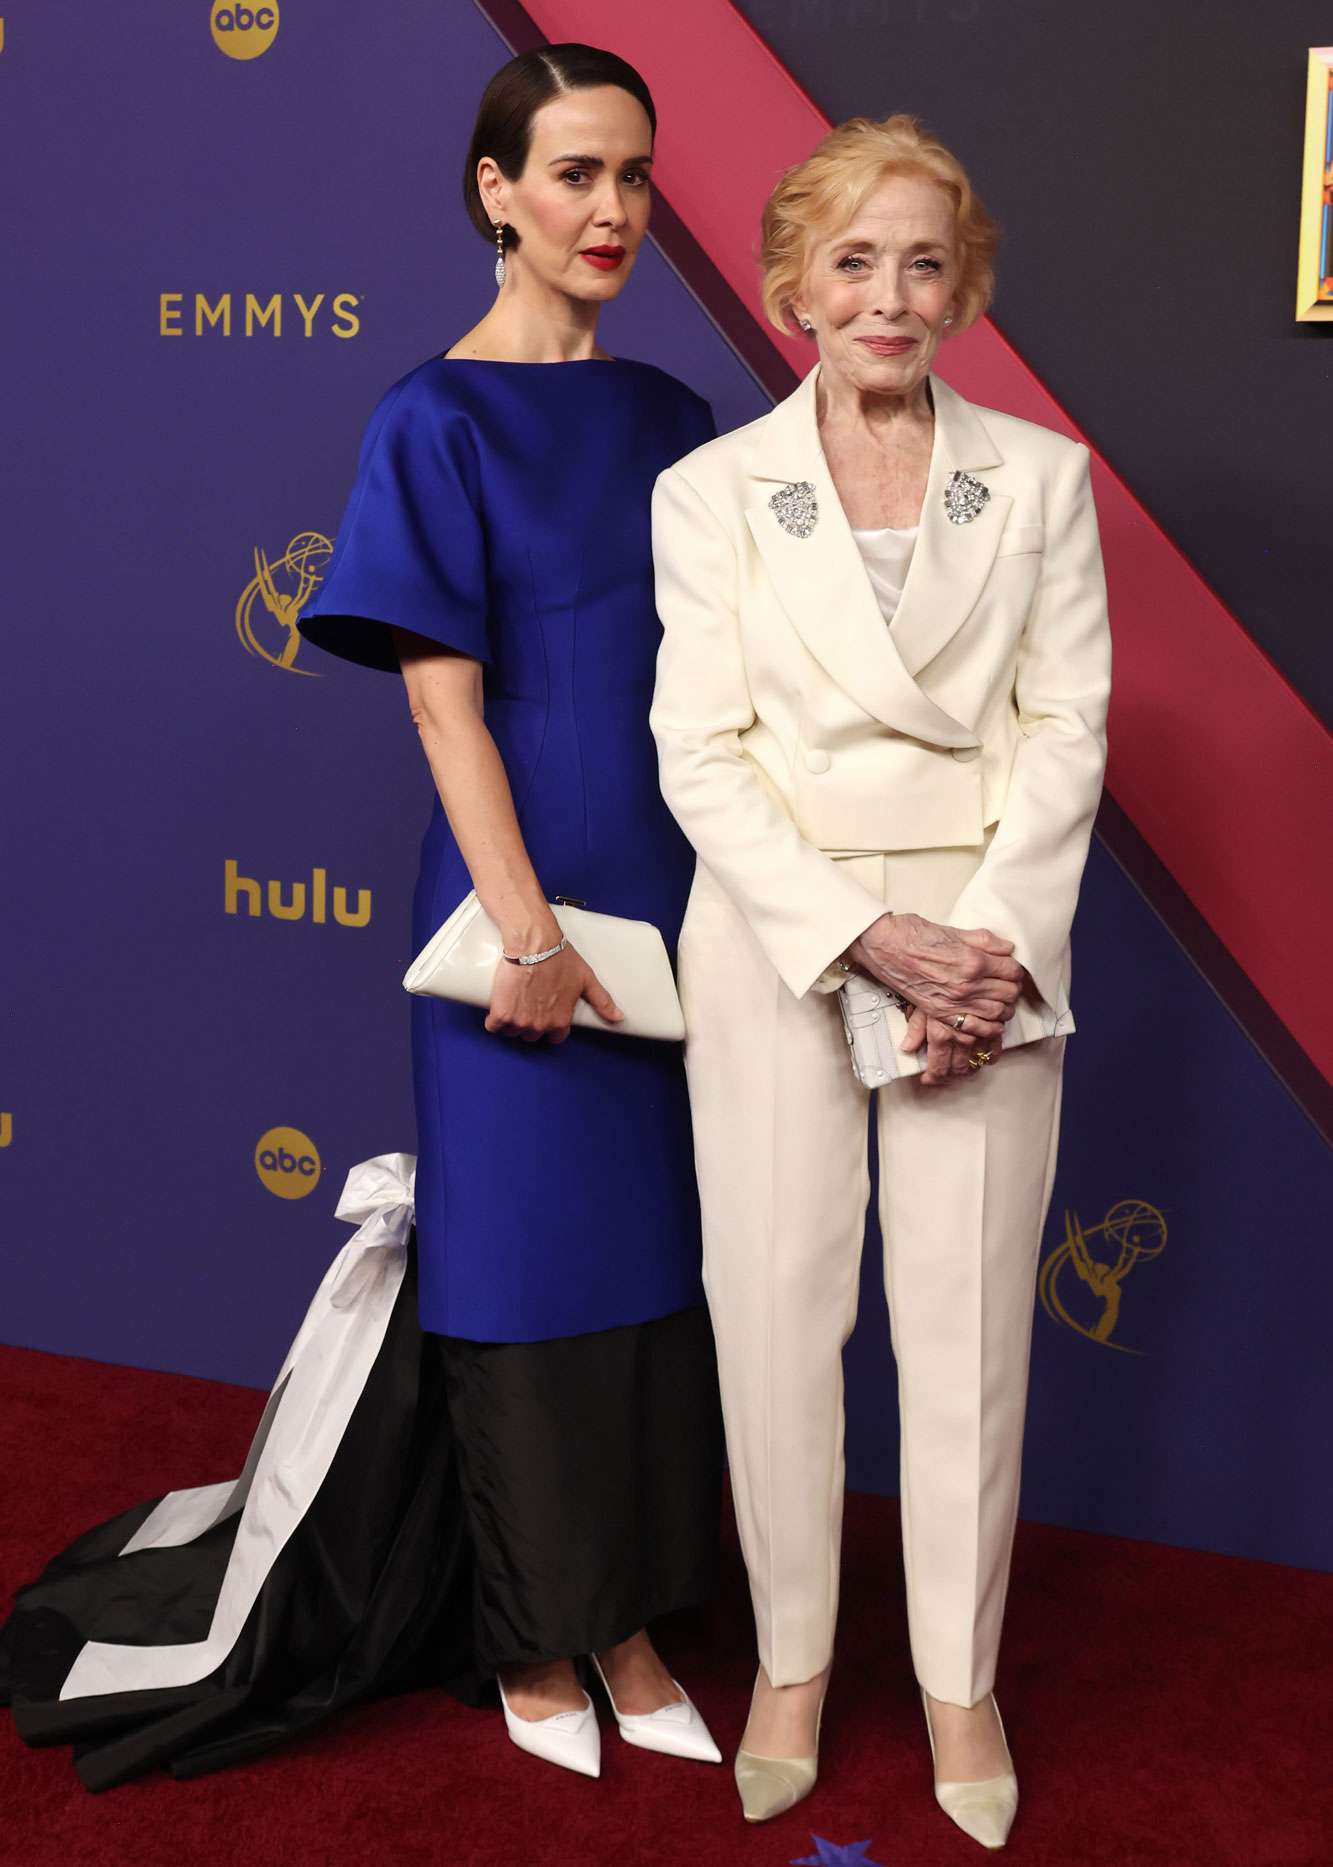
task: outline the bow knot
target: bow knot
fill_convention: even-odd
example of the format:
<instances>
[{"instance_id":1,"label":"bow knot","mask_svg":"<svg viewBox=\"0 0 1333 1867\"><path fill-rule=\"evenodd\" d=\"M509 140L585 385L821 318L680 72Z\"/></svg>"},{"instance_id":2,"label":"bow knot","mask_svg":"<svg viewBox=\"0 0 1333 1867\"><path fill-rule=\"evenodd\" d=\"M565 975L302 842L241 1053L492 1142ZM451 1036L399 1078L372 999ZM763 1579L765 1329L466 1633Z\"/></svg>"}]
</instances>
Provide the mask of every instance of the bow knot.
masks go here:
<instances>
[{"instance_id":1,"label":"bow knot","mask_svg":"<svg viewBox=\"0 0 1333 1867\"><path fill-rule=\"evenodd\" d=\"M340 1265L329 1299L336 1308L348 1307L355 1299L370 1268L366 1254L372 1250L404 1252L413 1223L416 1157L402 1152L374 1157L350 1169L335 1212L337 1217L360 1227L339 1255Z\"/></svg>"}]
</instances>

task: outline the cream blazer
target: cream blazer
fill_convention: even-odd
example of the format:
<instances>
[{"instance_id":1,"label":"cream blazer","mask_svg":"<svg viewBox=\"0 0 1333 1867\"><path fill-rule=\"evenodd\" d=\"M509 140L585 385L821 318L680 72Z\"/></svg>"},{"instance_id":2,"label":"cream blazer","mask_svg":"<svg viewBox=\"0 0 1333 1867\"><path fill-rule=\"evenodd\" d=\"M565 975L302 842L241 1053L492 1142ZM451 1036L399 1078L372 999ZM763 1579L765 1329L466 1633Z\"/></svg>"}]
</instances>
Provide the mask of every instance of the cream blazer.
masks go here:
<instances>
[{"instance_id":1,"label":"cream blazer","mask_svg":"<svg viewBox=\"0 0 1333 1867\"><path fill-rule=\"evenodd\" d=\"M657 601L664 630L651 717L665 799L710 873L741 911L780 977L797 997L828 981L827 968L885 908L836 852L974 851L968 878L946 919L961 927L985 926L1011 941L1040 998L1015 1020L1014 1039L1069 1031L1069 934L1103 777L1110 655L1106 592L1086 447L1039 426L968 402L932 373L935 428L927 488L906 587L891 626L886 626L824 458L816 421L817 368L771 413L696 450L658 477L652 502ZM808 537L784 529L769 501L786 484L810 484L818 514ZM991 496L971 522L953 523L945 507L946 484L958 468L985 484ZM910 860L895 860L893 909L913 912Z\"/></svg>"}]
</instances>

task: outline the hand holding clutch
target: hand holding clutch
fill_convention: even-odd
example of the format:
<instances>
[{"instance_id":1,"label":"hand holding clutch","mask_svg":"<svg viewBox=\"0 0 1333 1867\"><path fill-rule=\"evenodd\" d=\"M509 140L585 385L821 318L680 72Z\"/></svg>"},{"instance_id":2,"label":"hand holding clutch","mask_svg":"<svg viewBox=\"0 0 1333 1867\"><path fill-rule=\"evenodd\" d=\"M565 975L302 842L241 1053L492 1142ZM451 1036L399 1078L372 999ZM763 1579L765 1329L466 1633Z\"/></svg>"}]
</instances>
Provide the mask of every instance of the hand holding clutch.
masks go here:
<instances>
[{"instance_id":1,"label":"hand holding clutch","mask_svg":"<svg viewBox=\"0 0 1333 1867\"><path fill-rule=\"evenodd\" d=\"M602 914L556 902L550 909L561 931L586 961L625 1015L620 1023L607 1023L584 998L574 1007L573 1025L609 1033L678 1042L684 1037L684 1023L668 955L659 930L650 923ZM402 982L409 992L445 998L480 1007L490 1006L497 966L502 963L503 943L498 929L471 890L412 963Z\"/></svg>"},{"instance_id":2,"label":"hand holding clutch","mask_svg":"<svg viewBox=\"0 0 1333 1867\"><path fill-rule=\"evenodd\" d=\"M544 950L517 956L507 951L495 973L484 1028L489 1033L532 1044L558 1047L570 1039L576 1005L585 1000L609 1027L623 1023L623 1015L612 996L582 954L557 930L556 942Z\"/></svg>"}]
</instances>

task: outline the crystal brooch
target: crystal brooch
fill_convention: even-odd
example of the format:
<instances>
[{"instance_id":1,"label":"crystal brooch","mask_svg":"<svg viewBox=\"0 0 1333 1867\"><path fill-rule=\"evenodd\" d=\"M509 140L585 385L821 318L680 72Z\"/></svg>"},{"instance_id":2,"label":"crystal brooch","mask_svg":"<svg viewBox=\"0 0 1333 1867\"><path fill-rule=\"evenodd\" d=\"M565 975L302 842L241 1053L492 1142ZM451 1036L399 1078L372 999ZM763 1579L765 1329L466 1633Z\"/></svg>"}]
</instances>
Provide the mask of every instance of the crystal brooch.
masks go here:
<instances>
[{"instance_id":1,"label":"crystal brooch","mask_svg":"<svg viewBox=\"0 0 1333 1867\"><path fill-rule=\"evenodd\" d=\"M990 498L990 488L963 470L955 470L951 475L944 491L944 502L947 514L952 523L965 524L976 518Z\"/></svg>"},{"instance_id":2,"label":"crystal brooch","mask_svg":"<svg viewBox=\"0 0 1333 1867\"><path fill-rule=\"evenodd\" d=\"M785 531L798 538L808 538L814 530L818 515L818 508L813 483L802 481L785 485L772 495L768 503Z\"/></svg>"}]
</instances>

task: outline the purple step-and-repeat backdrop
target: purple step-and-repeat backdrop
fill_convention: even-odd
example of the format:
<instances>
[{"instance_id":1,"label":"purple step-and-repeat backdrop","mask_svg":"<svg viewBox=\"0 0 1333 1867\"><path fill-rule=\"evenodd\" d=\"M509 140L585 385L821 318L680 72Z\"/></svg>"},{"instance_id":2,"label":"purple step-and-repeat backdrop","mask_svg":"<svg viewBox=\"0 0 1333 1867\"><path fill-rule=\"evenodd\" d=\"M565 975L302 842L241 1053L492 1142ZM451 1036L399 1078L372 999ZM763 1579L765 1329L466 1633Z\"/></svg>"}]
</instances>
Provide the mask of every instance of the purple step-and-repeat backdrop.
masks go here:
<instances>
[{"instance_id":1,"label":"purple step-and-repeat backdrop","mask_svg":"<svg viewBox=\"0 0 1333 1867\"><path fill-rule=\"evenodd\" d=\"M15 1343L266 1386L342 1231L331 1212L350 1163L414 1144L403 993L410 889L430 785L398 682L318 658L291 629L303 592L327 559L365 419L383 387L472 323L490 297L492 256L464 219L457 179L478 94L508 51L467 0L290 0L245 12L213 0L141 0L130 10L48 0L6 9L0 53L0 145L4 153L0 543L4 572L4 1022L0 1064L1 1339ZM1110 859L1096 848L1081 908L1062 1164L1042 1259L1024 1513L1073 1525L1321 1566L1333 1558L1329 1503L1309 1481L1306 1424L1329 1398L1324 1236L1330 1189L1323 1145ZM609 348L663 365L708 396L724 429L762 413L766 399L664 261L648 250L604 327ZM896 1489L892 1369L874 1254L868 1251L862 1319L848 1354L851 1482Z\"/></svg>"}]
</instances>

